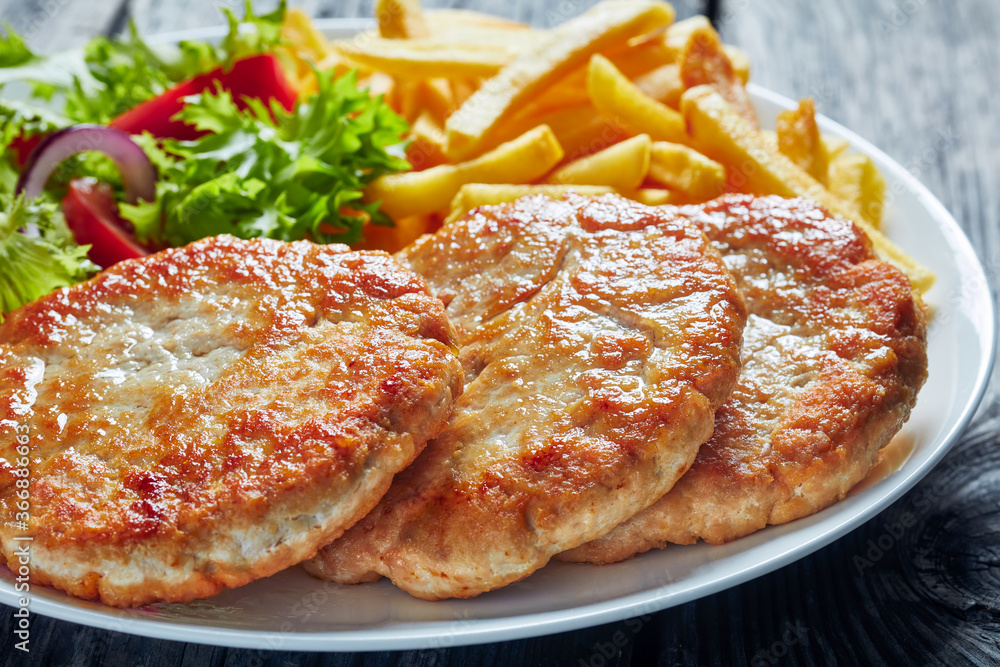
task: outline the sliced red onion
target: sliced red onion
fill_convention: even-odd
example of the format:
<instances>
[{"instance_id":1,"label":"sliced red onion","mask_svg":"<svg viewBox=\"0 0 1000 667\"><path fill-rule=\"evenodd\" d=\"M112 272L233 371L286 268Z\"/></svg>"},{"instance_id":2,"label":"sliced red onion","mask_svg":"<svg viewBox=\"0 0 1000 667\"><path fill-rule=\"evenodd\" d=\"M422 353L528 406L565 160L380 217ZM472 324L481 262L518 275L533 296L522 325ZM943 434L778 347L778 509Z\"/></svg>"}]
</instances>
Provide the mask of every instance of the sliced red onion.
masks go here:
<instances>
[{"instance_id":1,"label":"sliced red onion","mask_svg":"<svg viewBox=\"0 0 1000 667\"><path fill-rule=\"evenodd\" d=\"M135 204L140 199L152 202L155 198L156 170L143 150L128 134L116 129L102 125L80 124L54 132L41 141L31 153L19 178L16 189L18 193L23 192L29 198L35 198L41 194L48 179L59 164L72 155L89 151L99 151L110 157L120 171L128 203Z\"/></svg>"}]
</instances>

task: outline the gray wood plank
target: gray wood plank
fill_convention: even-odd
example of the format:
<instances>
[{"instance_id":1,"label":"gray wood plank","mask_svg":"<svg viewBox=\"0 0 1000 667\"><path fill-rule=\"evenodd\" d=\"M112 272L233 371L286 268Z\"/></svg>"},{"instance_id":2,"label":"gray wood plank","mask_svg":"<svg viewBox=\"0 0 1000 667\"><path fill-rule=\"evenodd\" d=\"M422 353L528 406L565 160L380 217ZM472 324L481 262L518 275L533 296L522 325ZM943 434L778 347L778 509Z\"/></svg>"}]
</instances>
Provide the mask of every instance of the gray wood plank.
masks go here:
<instances>
[{"instance_id":1,"label":"gray wood plank","mask_svg":"<svg viewBox=\"0 0 1000 667\"><path fill-rule=\"evenodd\" d=\"M222 23L222 8L231 8L239 14L242 10L242 3L237 0L183 1L165 3L155 0L133 0L129 13L144 34L153 34ZM584 11L599 0L558 0L554 2L542 3L530 0L427 0L422 4L428 8L469 8L544 27L551 27ZM322 18L367 17L373 15L374 0L292 0L291 6L300 7L310 15ZM683 0L674 3L679 17L686 17L703 10L704 4L701 0ZM277 5L276 0L259 0L253 4L258 11L266 11Z\"/></svg>"},{"instance_id":2,"label":"gray wood plank","mask_svg":"<svg viewBox=\"0 0 1000 667\"><path fill-rule=\"evenodd\" d=\"M224 24L223 9L230 9L241 16L244 4L241 0L176 0L170 3L159 0L0 0L0 16L20 33L27 35L31 47L44 53L82 45L93 35L119 32L130 19L134 20L142 33L147 35ZM424 5L430 8L470 8L545 27L550 27L585 10L599 0L557 0L546 3L524 0L427 0ZM301 8L312 16L323 18L368 17L373 15L374 0L294 0L289 4ZM706 4L703 0L680 0L673 3L680 19L704 11ZM256 12L268 12L277 5L277 0L255 0L254 5Z\"/></svg>"},{"instance_id":3,"label":"gray wood plank","mask_svg":"<svg viewBox=\"0 0 1000 667\"><path fill-rule=\"evenodd\" d=\"M143 34L154 34L223 24L225 21L223 13L224 8L232 9L239 17L243 14L243 2L236 0L222 0L163 2L159 0L132 0L129 9L129 15ZM262 13L272 10L278 3L274 0L254 1L255 12Z\"/></svg>"},{"instance_id":4,"label":"gray wood plank","mask_svg":"<svg viewBox=\"0 0 1000 667\"><path fill-rule=\"evenodd\" d=\"M93 2L82 0L0 0L0 16L4 22L8 23L19 33L26 36L30 47L40 52L50 52L82 46L93 36L118 29L124 22L128 0L100 0Z\"/></svg>"}]
</instances>

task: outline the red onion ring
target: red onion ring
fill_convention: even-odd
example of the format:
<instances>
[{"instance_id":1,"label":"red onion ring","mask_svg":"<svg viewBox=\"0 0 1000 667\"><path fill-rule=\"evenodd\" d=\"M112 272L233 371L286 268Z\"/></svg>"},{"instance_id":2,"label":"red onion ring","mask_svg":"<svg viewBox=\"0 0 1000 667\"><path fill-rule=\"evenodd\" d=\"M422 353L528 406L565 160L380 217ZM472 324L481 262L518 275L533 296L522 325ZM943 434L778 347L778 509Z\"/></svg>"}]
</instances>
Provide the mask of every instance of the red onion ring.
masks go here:
<instances>
[{"instance_id":1,"label":"red onion ring","mask_svg":"<svg viewBox=\"0 0 1000 667\"><path fill-rule=\"evenodd\" d=\"M127 202L134 205L139 199L154 201L156 193L156 169L140 146L134 142L127 133L107 126L87 124L80 124L51 133L37 145L28 158L17 183L16 192L23 193L28 199L40 196L46 183L59 164L69 157L82 152L97 151L104 153L114 162L121 174Z\"/></svg>"}]
</instances>

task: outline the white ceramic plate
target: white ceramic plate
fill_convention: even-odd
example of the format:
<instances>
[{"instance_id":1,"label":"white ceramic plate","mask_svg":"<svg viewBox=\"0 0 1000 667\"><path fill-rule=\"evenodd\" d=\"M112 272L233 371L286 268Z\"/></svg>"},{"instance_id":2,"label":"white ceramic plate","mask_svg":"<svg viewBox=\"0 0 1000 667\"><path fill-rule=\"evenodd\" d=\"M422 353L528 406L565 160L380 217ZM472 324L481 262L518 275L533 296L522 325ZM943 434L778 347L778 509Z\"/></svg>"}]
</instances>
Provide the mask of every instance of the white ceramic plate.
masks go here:
<instances>
[{"instance_id":1,"label":"white ceramic plate","mask_svg":"<svg viewBox=\"0 0 1000 667\"><path fill-rule=\"evenodd\" d=\"M984 392L993 357L994 339L993 307L984 272L966 237L942 205L909 173L875 147L834 122L820 118L822 131L848 139L854 149L871 155L885 176L890 190L885 227L889 236L939 277L926 299L937 311L929 335L929 377L911 417L900 435L906 460L882 479L872 480L843 501L813 516L764 530L724 546L670 547L612 566L553 563L521 582L470 600L427 602L412 598L386 582L350 587L316 581L297 568L211 598L188 604L157 605L133 610L119 610L71 598L55 589L32 587L30 609L33 613L132 634L190 642L278 650L377 650L431 648L507 640L566 631L646 614L717 592L772 571L807 555L851 531L897 500L939 462L967 425ZM764 127L773 127L777 112L793 106L792 101L752 85L750 92ZM327 21L318 23L330 36L348 36L371 25L366 21ZM10 571L0 566L0 603L18 604ZM160 41L220 38L219 28L162 37Z\"/></svg>"}]
</instances>

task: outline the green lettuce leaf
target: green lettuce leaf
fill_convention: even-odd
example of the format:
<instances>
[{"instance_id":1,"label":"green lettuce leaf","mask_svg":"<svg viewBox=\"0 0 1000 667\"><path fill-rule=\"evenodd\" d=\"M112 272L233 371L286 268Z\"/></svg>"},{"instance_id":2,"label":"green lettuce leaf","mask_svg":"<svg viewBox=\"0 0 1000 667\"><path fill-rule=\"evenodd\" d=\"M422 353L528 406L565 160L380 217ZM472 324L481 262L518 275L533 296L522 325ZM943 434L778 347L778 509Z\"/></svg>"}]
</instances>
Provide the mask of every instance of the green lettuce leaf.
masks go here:
<instances>
[{"instance_id":1,"label":"green lettuce leaf","mask_svg":"<svg viewBox=\"0 0 1000 667\"><path fill-rule=\"evenodd\" d=\"M35 56L27 46L26 42L18 35L8 23L4 22L3 27L6 34L6 37L0 41L0 68L7 68L21 65L32 60Z\"/></svg>"},{"instance_id":2,"label":"green lettuce leaf","mask_svg":"<svg viewBox=\"0 0 1000 667\"><path fill-rule=\"evenodd\" d=\"M5 25L5 35L0 36L0 86L16 82L28 85L31 96L52 102L72 122L105 124L124 111L158 95L175 84L221 66L230 66L235 60L273 50L280 40L280 32L285 14L284 0L275 11L257 17L248 1L245 16L241 21L228 9L224 9L230 30L218 48L206 42L186 41L176 46L152 47L140 37L134 24L130 22L127 34L120 38L96 37L81 50L73 50L46 56L35 54L9 25Z\"/></svg>"},{"instance_id":3,"label":"green lettuce leaf","mask_svg":"<svg viewBox=\"0 0 1000 667\"><path fill-rule=\"evenodd\" d=\"M93 84L85 87L81 78L77 78L69 89L63 91L66 105L64 114L74 121L105 124L125 111L164 92L182 77L189 74L193 76L199 72L170 71L163 59L140 38L134 24L130 24L127 36L119 39L95 38L84 47L84 60Z\"/></svg>"},{"instance_id":4,"label":"green lettuce leaf","mask_svg":"<svg viewBox=\"0 0 1000 667\"><path fill-rule=\"evenodd\" d=\"M357 87L356 72L335 80L330 72L318 74L319 91L288 112L275 103L269 110L260 101L250 101L248 110L241 111L226 91L195 96L177 117L211 133L193 142L165 141L160 151L148 137L141 140L159 170L156 202L120 206L123 217L132 222L140 241L182 245L213 234L228 233L244 238L266 237L289 241L306 238L319 242L355 243L360 240L364 223L393 224L378 208L378 202L363 202L364 187L378 176L410 169L401 137L408 131L407 124L380 99Z\"/></svg>"},{"instance_id":5,"label":"green lettuce leaf","mask_svg":"<svg viewBox=\"0 0 1000 667\"><path fill-rule=\"evenodd\" d=\"M44 109L13 100L0 101L0 194L12 194L19 175L19 169L14 151L9 150L11 143L19 137L47 133L71 124L68 120Z\"/></svg>"},{"instance_id":6,"label":"green lettuce leaf","mask_svg":"<svg viewBox=\"0 0 1000 667\"><path fill-rule=\"evenodd\" d=\"M244 19L239 20L230 9L224 8L229 28L228 35L223 39L221 51L217 53L218 62L228 69L234 61L251 56L272 51L280 42L281 28L285 18L287 1L282 0L274 11L258 16L254 15L251 0L246 0Z\"/></svg>"},{"instance_id":7,"label":"green lettuce leaf","mask_svg":"<svg viewBox=\"0 0 1000 667\"><path fill-rule=\"evenodd\" d=\"M0 321L13 310L57 289L85 280L100 269L86 258L89 247L77 245L56 204L37 200L27 203L24 198L0 194L0 264L4 269L0 274Z\"/></svg>"}]
</instances>

